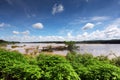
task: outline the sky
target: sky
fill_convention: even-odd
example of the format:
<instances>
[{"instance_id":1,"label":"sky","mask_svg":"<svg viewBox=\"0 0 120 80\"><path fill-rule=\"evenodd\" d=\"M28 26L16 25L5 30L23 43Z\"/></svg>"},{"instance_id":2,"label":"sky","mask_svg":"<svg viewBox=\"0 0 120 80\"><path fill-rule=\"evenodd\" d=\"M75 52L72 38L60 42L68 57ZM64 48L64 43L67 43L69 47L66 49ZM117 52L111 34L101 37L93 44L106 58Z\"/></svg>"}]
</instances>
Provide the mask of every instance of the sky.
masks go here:
<instances>
[{"instance_id":1,"label":"sky","mask_svg":"<svg viewBox=\"0 0 120 80\"><path fill-rule=\"evenodd\" d=\"M116 39L120 39L120 0L0 0L0 39L11 41L31 42L34 41L75 41L94 40L103 40Z\"/></svg>"}]
</instances>

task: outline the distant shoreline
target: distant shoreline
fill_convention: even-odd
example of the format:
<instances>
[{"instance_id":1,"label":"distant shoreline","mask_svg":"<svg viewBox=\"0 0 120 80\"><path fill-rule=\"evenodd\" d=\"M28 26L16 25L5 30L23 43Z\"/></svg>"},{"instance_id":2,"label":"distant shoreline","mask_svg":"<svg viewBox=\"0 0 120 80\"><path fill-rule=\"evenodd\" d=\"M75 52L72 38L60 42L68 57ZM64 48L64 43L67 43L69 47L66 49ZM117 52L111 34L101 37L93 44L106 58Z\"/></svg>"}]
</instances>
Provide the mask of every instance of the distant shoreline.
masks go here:
<instances>
[{"instance_id":1,"label":"distant shoreline","mask_svg":"<svg viewBox=\"0 0 120 80\"><path fill-rule=\"evenodd\" d=\"M80 43L83 44L120 44L120 40L91 40L87 41L73 41L78 44ZM61 42L61 44L65 42L66 41L42 41L40 42L20 42L23 43L55 43L60 44Z\"/></svg>"},{"instance_id":2,"label":"distant shoreline","mask_svg":"<svg viewBox=\"0 0 120 80\"><path fill-rule=\"evenodd\" d=\"M111 40L95 40L81 41L74 41L75 43L80 44L120 44L120 39L115 39ZM12 43L16 44L14 43L51 43L62 44L66 41L46 41L32 42L20 42L16 41L18 42L14 41L10 41L0 40L0 43L10 43L8 44Z\"/></svg>"}]
</instances>

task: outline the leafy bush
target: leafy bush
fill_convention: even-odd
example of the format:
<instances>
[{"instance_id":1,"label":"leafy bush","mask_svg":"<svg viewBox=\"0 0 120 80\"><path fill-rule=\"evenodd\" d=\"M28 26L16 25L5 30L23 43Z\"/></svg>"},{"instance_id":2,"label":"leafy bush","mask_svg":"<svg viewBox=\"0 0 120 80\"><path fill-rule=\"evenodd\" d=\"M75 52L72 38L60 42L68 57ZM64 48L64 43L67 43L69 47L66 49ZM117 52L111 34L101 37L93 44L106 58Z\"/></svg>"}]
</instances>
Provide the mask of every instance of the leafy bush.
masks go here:
<instances>
[{"instance_id":1,"label":"leafy bush","mask_svg":"<svg viewBox=\"0 0 120 80\"><path fill-rule=\"evenodd\" d=\"M111 63L119 67L120 67L120 55L119 57L113 58L111 61Z\"/></svg>"},{"instance_id":2,"label":"leafy bush","mask_svg":"<svg viewBox=\"0 0 120 80\"><path fill-rule=\"evenodd\" d=\"M120 80L120 69L117 67L110 64L106 64L102 63L99 65L91 65L87 66L88 71L87 74L85 74L87 80L89 79L90 80Z\"/></svg>"},{"instance_id":3,"label":"leafy bush","mask_svg":"<svg viewBox=\"0 0 120 80\"><path fill-rule=\"evenodd\" d=\"M72 67L66 60L65 58L57 55L50 55L40 54L37 58L38 64L40 68L44 71L44 73L41 79L44 80L80 80L78 76Z\"/></svg>"},{"instance_id":4,"label":"leafy bush","mask_svg":"<svg viewBox=\"0 0 120 80\"><path fill-rule=\"evenodd\" d=\"M95 58L90 54L78 54L74 55L72 54L68 54L66 58L67 58L73 67L74 69L81 79L82 80L120 80L120 68L108 63L109 62L103 61L105 60L101 61Z\"/></svg>"},{"instance_id":5,"label":"leafy bush","mask_svg":"<svg viewBox=\"0 0 120 80\"><path fill-rule=\"evenodd\" d=\"M0 49L0 77L1 79L10 80L32 80L39 79L41 76L42 72L40 68L36 65L30 65L27 59L21 54L17 52L9 51L4 49Z\"/></svg>"}]
</instances>

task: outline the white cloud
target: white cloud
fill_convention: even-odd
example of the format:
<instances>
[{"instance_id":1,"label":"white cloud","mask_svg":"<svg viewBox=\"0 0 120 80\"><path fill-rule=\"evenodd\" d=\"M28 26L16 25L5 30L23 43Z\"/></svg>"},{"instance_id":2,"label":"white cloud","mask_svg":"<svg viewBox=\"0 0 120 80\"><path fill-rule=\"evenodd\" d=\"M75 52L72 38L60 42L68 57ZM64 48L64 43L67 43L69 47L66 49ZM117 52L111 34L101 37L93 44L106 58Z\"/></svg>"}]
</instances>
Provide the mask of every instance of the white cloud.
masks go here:
<instances>
[{"instance_id":1,"label":"white cloud","mask_svg":"<svg viewBox=\"0 0 120 80\"><path fill-rule=\"evenodd\" d=\"M21 32L23 35L29 35L30 33L30 31L28 30Z\"/></svg>"},{"instance_id":2,"label":"white cloud","mask_svg":"<svg viewBox=\"0 0 120 80\"><path fill-rule=\"evenodd\" d=\"M100 40L115 39L120 39L120 18L117 18L119 19L115 19L114 21L110 21L112 22L108 25L102 30L96 30L92 32L86 32L79 34L75 36L72 35L72 32L68 31L70 32L67 32L66 36L36 36L26 35L22 35L22 38L21 35L15 35L6 37L6 36L1 37L0 35L1 40L2 39L13 41L20 41L24 42L35 41L67 41L65 40L69 41L72 40L76 41L91 40ZM20 32L19 33L21 34L26 33L24 34L28 34L30 33L27 29L26 31ZM14 33L17 33L17 31L15 32L14 30Z\"/></svg>"},{"instance_id":3,"label":"white cloud","mask_svg":"<svg viewBox=\"0 0 120 80\"><path fill-rule=\"evenodd\" d=\"M84 25L82 29L85 30L93 28L95 25L92 23L87 23L86 25L85 23L85 27Z\"/></svg>"},{"instance_id":4,"label":"white cloud","mask_svg":"<svg viewBox=\"0 0 120 80\"><path fill-rule=\"evenodd\" d=\"M64 10L64 6L61 4L55 4L52 9L52 13L53 15L57 13L63 12Z\"/></svg>"},{"instance_id":5,"label":"white cloud","mask_svg":"<svg viewBox=\"0 0 120 80\"><path fill-rule=\"evenodd\" d=\"M31 31L27 30L22 32L17 31L13 31L12 33L18 35L18 34L29 35L31 33L29 32Z\"/></svg>"},{"instance_id":6,"label":"white cloud","mask_svg":"<svg viewBox=\"0 0 120 80\"><path fill-rule=\"evenodd\" d=\"M99 30L94 31L91 33L87 34L88 38L88 39L92 40L90 39L104 39L102 40L109 39L120 39L120 18L119 18L115 20L110 24L103 30L99 31Z\"/></svg>"},{"instance_id":7,"label":"white cloud","mask_svg":"<svg viewBox=\"0 0 120 80\"><path fill-rule=\"evenodd\" d=\"M5 23L0 23L0 27L4 27L5 25Z\"/></svg>"},{"instance_id":8,"label":"white cloud","mask_svg":"<svg viewBox=\"0 0 120 80\"><path fill-rule=\"evenodd\" d=\"M83 37L87 37L88 35L87 31L86 33L85 31L82 35Z\"/></svg>"},{"instance_id":9,"label":"white cloud","mask_svg":"<svg viewBox=\"0 0 120 80\"><path fill-rule=\"evenodd\" d=\"M101 22L97 22L96 25L100 25L104 23Z\"/></svg>"},{"instance_id":10,"label":"white cloud","mask_svg":"<svg viewBox=\"0 0 120 80\"><path fill-rule=\"evenodd\" d=\"M1 23L0 24L0 28L7 27L12 27L14 26L3 22Z\"/></svg>"},{"instance_id":11,"label":"white cloud","mask_svg":"<svg viewBox=\"0 0 120 80\"><path fill-rule=\"evenodd\" d=\"M93 21L101 21L108 20L110 18L106 16L95 16L90 19Z\"/></svg>"},{"instance_id":12,"label":"white cloud","mask_svg":"<svg viewBox=\"0 0 120 80\"><path fill-rule=\"evenodd\" d=\"M34 27L32 28L41 29L44 27L42 23L36 23L32 25Z\"/></svg>"},{"instance_id":13,"label":"white cloud","mask_svg":"<svg viewBox=\"0 0 120 80\"><path fill-rule=\"evenodd\" d=\"M12 41L19 41L24 42L28 42L41 41L65 41L65 38L61 36L35 36L23 35L22 37L17 35L18 36L14 35L13 36L5 37L1 37L5 40Z\"/></svg>"},{"instance_id":14,"label":"white cloud","mask_svg":"<svg viewBox=\"0 0 120 80\"><path fill-rule=\"evenodd\" d=\"M13 34L19 34L19 32L17 31L13 31Z\"/></svg>"},{"instance_id":15,"label":"white cloud","mask_svg":"<svg viewBox=\"0 0 120 80\"><path fill-rule=\"evenodd\" d=\"M105 29L100 31L101 30L97 30L90 33L86 32L82 33L84 34L79 34L75 36L71 36L73 35L71 33L67 33L67 36L62 37L64 36L37 36L23 35L22 37L18 35L17 36L15 35L7 37L5 37L5 36L0 39L4 39L10 41L19 41L24 42L28 42L32 41L30 42L35 41L72 41L70 40L76 41L91 40L100 40L115 39L120 39L120 28L116 27L106 27ZM27 31L23 31L26 32L27 34Z\"/></svg>"},{"instance_id":16,"label":"white cloud","mask_svg":"<svg viewBox=\"0 0 120 80\"><path fill-rule=\"evenodd\" d=\"M72 36L71 33L67 33L67 36L70 37Z\"/></svg>"}]
</instances>

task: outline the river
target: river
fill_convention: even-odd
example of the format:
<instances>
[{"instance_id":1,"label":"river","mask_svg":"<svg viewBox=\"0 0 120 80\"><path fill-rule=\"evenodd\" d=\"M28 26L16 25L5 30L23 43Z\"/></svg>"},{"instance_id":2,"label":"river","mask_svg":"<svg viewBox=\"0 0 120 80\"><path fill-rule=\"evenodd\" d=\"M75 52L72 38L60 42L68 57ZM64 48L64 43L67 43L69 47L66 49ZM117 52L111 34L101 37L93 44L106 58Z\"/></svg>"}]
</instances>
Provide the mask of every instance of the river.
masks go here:
<instances>
[{"instance_id":1,"label":"river","mask_svg":"<svg viewBox=\"0 0 120 80\"><path fill-rule=\"evenodd\" d=\"M80 53L90 53L94 55L95 56L103 55L107 55L113 53L117 56L120 56L120 44L75 44L80 47L79 48L77 52ZM27 48L31 48L32 47L33 48L39 46L39 49L43 49L41 48L49 45L54 46L66 46L63 44L49 43L50 44L46 43L22 43L20 44L14 44L17 46L25 46L23 47L18 47L13 49L13 50L17 50L22 53L25 53L25 50L23 49ZM65 51L55 51L52 53L59 54L66 55L67 53L66 49ZM9 45L8 44L7 49L12 49L11 46L13 45Z\"/></svg>"}]
</instances>

